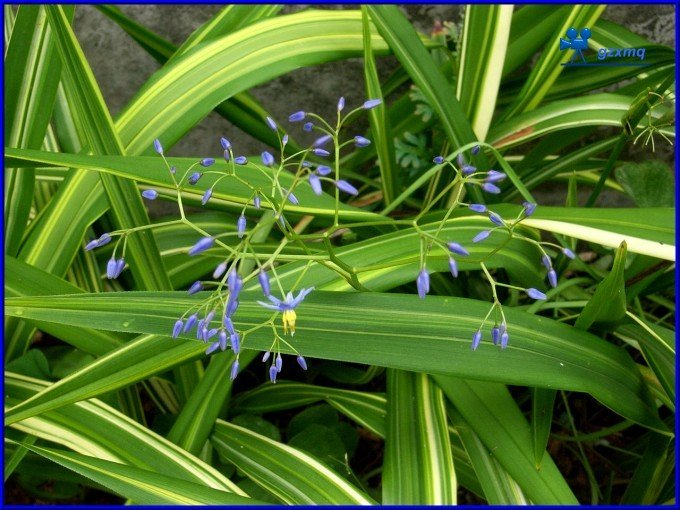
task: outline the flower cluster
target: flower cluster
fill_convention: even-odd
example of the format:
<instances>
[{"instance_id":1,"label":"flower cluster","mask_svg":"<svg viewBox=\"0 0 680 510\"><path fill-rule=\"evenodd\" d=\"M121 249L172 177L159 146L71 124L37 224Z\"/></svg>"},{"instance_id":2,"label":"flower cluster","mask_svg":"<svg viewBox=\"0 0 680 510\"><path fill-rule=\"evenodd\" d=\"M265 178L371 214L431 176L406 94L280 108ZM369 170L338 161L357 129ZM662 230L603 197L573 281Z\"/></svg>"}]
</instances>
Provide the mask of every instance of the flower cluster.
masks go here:
<instances>
[{"instance_id":1,"label":"flower cluster","mask_svg":"<svg viewBox=\"0 0 680 510\"><path fill-rule=\"evenodd\" d=\"M87 244L87 250L106 245L114 238L119 238L106 272L108 278L118 278L125 266L125 239L136 231L181 222L196 231L197 239L187 252L188 256L225 253L225 259L214 268L211 279L201 279L190 285L186 292L201 299L177 319L172 328L171 336L175 339L195 334L196 339L206 344L206 354L231 349L235 356L230 378L235 379L240 370L239 357L242 347L248 336L263 328L271 328L273 341L261 360L266 363L271 359L268 376L274 383L283 366L282 348L295 353L298 365L305 371L308 363L290 342L296 331L297 309L314 287L286 290L276 271L277 264L285 259L278 249L271 255L260 255L253 246L253 238L271 225L248 216L248 208L271 210L283 236L283 243L297 239L295 231L288 222L284 213L290 207L300 206L298 190L308 184L314 194L322 196L324 184L332 185L335 193L335 225L338 224L338 191L355 197L360 191L340 175L339 158L341 149L350 146L360 149L371 145L371 140L357 134L346 139L341 138L341 131L347 120L360 112L374 108L382 102L376 99L368 100L359 107L345 114L345 98L340 98L337 107L337 121L334 126L312 112L300 111L291 114L288 119L291 123L304 122L303 132L318 132L319 136L305 149L290 150L290 137L274 119L266 117L263 123L276 134L279 143L278 156L266 149L254 160L235 153L231 141L224 137L220 138L223 163L219 165L211 157L198 159L181 173L168 162L161 140L155 140L152 147L164 162L175 190L144 189L140 194L145 200L168 199L176 201L181 218L175 221L107 233ZM185 215L182 193L198 191L202 205L208 204L218 192L222 180L235 180L250 189L250 195L244 202L233 229L212 235L195 225ZM256 303L274 313L268 320L250 329L239 329L237 318L242 289L256 277L264 297ZM256 173L265 179L266 185L252 184L263 180L248 177ZM282 297L276 297L270 288L273 280ZM116 259L116 253L122 240L122 256ZM209 185L202 191L196 190L207 180ZM334 160L326 165L322 159L330 157ZM277 323L280 315L282 335Z\"/></svg>"}]
</instances>

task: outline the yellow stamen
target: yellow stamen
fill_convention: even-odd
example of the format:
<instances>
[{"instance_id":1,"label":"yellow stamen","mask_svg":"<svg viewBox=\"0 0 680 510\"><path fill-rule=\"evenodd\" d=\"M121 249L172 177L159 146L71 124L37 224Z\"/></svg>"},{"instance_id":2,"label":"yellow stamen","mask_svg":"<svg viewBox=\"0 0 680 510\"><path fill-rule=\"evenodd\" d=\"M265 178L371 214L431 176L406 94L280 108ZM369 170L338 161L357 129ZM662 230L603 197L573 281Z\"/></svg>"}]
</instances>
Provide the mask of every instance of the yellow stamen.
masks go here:
<instances>
[{"instance_id":1,"label":"yellow stamen","mask_svg":"<svg viewBox=\"0 0 680 510\"><path fill-rule=\"evenodd\" d=\"M282 317L284 332L287 335L289 328L291 332L291 336L293 336L295 332L296 318L296 312L293 310L287 310L282 313Z\"/></svg>"}]
</instances>

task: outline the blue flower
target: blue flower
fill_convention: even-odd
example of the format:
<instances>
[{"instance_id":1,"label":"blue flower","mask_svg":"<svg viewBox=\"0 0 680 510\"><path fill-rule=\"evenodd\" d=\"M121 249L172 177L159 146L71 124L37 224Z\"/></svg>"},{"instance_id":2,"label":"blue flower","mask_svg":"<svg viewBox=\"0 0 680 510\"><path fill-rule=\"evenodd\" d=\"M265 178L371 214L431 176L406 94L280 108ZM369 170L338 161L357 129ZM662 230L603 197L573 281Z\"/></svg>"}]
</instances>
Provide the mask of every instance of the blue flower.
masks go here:
<instances>
[{"instance_id":1,"label":"blue flower","mask_svg":"<svg viewBox=\"0 0 680 510\"><path fill-rule=\"evenodd\" d=\"M203 196L201 201L202 205L205 205L210 199L212 195L213 190L214 189L210 188L206 190Z\"/></svg>"},{"instance_id":2,"label":"blue flower","mask_svg":"<svg viewBox=\"0 0 680 510\"><path fill-rule=\"evenodd\" d=\"M289 138L288 134L284 134L281 141L284 146L288 143Z\"/></svg>"},{"instance_id":3,"label":"blue flower","mask_svg":"<svg viewBox=\"0 0 680 510\"><path fill-rule=\"evenodd\" d=\"M358 195L358 190L353 186L351 184L344 180L339 180L334 183L338 189L344 192L355 196Z\"/></svg>"},{"instance_id":4,"label":"blue flower","mask_svg":"<svg viewBox=\"0 0 680 510\"><path fill-rule=\"evenodd\" d=\"M186 324L184 325L183 332L185 333L191 330L192 327L196 324L197 318L197 314L193 313L187 320Z\"/></svg>"},{"instance_id":5,"label":"blue flower","mask_svg":"<svg viewBox=\"0 0 680 510\"><path fill-rule=\"evenodd\" d=\"M322 176L326 176L330 174L333 170L328 166L324 165L320 165L316 168L315 172L319 175Z\"/></svg>"},{"instance_id":6,"label":"blue flower","mask_svg":"<svg viewBox=\"0 0 680 510\"><path fill-rule=\"evenodd\" d=\"M503 180L507 177L505 173L494 170L490 170L487 172L487 176L485 179L486 182L498 182Z\"/></svg>"},{"instance_id":7,"label":"blue flower","mask_svg":"<svg viewBox=\"0 0 680 510\"><path fill-rule=\"evenodd\" d=\"M568 248L563 248L562 251L563 254L572 260L576 258L576 256L574 252Z\"/></svg>"},{"instance_id":8,"label":"blue flower","mask_svg":"<svg viewBox=\"0 0 680 510\"><path fill-rule=\"evenodd\" d=\"M235 330L231 318L225 315L223 318L223 325L229 333L230 334L234 334Z\"/></svg>"},{"instance_id":9,"label":"blue flower","mask_svg":"<svg viewBox=\"0 0 680 510\"><path fill-rule=\"evenodd\" d=\"M269 278L267 272L263 269L261 269L258 275L258 280L262 289L264 296L266 297L270 295L270 283Z\"/></svg>"},{"instance_id":10,"label":"blue flower","mask_svg":"<svg viewBox=\"0 0 680 510\"><path fill-rule=\"evenodd\" d=\"M116 260L113 256L107 263L107 269L106 274L107 278L112 279L116 279L121 273L124 268L125 264L124 258Z\"/></svg>"},{"instance_id":11,"label":"blue flower","mask_svg":"<svg viewBox=\"0 0 680 510\"><path fill-rule=\"evenodd\" d=\"M557 282L558 278L557 274L555 270L551 268L548 272L547 274L548 280L550 284L553 288L557 288Z\"/></svg>"},{"instance_id":12,"label":"blue flower","mask_svg":"<svg viewBox=\"0 0 680 510\"><path fill-rule=\"evenodd\" d=\"M487 208L485 205L481 204L469 204L468 206L470 210L474 211L472 212L482 213L486 212Z\"/></svg>"},{"instance_id":13,"label":"blue flower","mask_svg":"<svg viewBox=\"0 0 680 510\"><path fill-rule=\"evenodd\" d=\"M244 165L248 163L247 158L244 156L239 156L235 158L234 159L234 163L240 165Z\"/></svg>"},{"instance_id":14,"label":"blue flower","mask_svg":"<svg viewBox=\"0 0 680 510\"><path fill-rule=\"evenodd\" d=\"M215 269L213 273L213 279L217 279L221 277L224 273L227 267L227 263L228 262L224 261L218 265Z\"/></svg>"},{"instance_id":15,"label":"blue flower","mask_svg":"<svg viewBox=\"0 0 680 510\"><path fill-rule=\"evenodd\" d=\"M329 152L323 149L319 148L315 148L311 151L317 156L321 156L323 157L328 156L331 154Z\"/></svg>"},{"instance_id":16,"label":"blue flower","mask_svg":"<svg viewBox=\"0 0 680 510\"><path fill-rule=\"evenodd\" d=\"M225 151L231 148L231 144L229 140L224 137L221 137L220 140L221 145Z\"/></svg>"},{"instance_id":17,"label":"blue flower","mask_svg":"<svg viewBox=\"0 0 680 510\"><path fill-rule=\"evenodd\" d=\"M477 349L480 343L482 338L482 334L480 330L478 330L474 333L472 341L471 348L473 351Z\"/></svg>"},{"instance_id":18,"label":"blue flower","mask_svg":"<svg viewBox=\"0 0 680 510\"><path fill-rule=\"evenodd\" d=\"M323 193L320 179L318 175L314 173L310 173L308 179L309 183L313 190L315 194L319 196Z\"/></svg>"},{"instance_id":19,"label":"blue flower","mask_svg":"<svg viewBox=\"0 0 680 510\"><path fill-rule=\"evenodd\" d=\"M354 137L354 143L356 147L361 148L366 147L371 144L370 140L362 136L358 135Z\"/></svg>"},{"instance_id":20,"label":"blue flower","mask_svg":"<svg viewBox=\"0 0 680 510\"><path fill-rule=\"evenodd\" d=\"M213 352L218 349L220 345L219 340L218 342L214 342L206 349L205 353L206 355L210 355Z\"/></svg>"},{"instance_id":21,"label":"blue flower","mask_svg":"<svg viewBox=\"0 0 680 510\"><path fill-rule=\"evenodd\" d=\"M480 242L488 238L490 234L490 230L484 230L477 234L471 241L475 243Z\"/></svg>"},{"instance_id":22,"label":"blue flower","mask_svg":"<svg viewBox=\"0 0 680 510\"><path fill-rule=\"evenodd\" d=\"M276 132L278 129L276 123L271 118L267 116L265 120L268 126L271 130Z\"/></svg>"},{"instance_id":23,"label":"blue flower","mask_svg":"<svg viewBox=\"0 0 680 510\"><path fill-rule=\"evenodd\" d=\"M187 180L190 185L195 185L202 176L203 174L199 172L195 172L189 176Z\"/></svg>"},{"instance_id":24,"label":"blue flower","mask_svg":"<svg viewBox=\"0 0 680 510\"><path fill-rule=\"evenodd\" d=\"M296 359L299 365L303 370L307 370L307 364L303 356L298 355Z\"/></svg>"},{"instance_id":25,"label":"blue flower","mask_svg":"<svg viewBox=\"0 0 680 510\"><path fill-rule=\"evenodd\" d=\"M451 273L454 278L458 278L458 268L457 263L454 258L450 257L449 260L449 268Z\"/></svg>"},{"instance_id":26,"label":"blue flower","mask_svg":"<svg viewBox=\"0 0 680 510\"><path fill-rule=\"evenodd\" d=\"M485 191L489 193L496 194L498 194L502 191L495 184L487 182L486 182L482 184L482 189Z\"/></svg>"},{"instance_id":27,"label":"blue flower","mask_svg":"<svg viewBox=\"0 0 680 510\"><path fill-rule=\"evenodd\" d=\"M303 125L303 130L306 132L311 132L313 129L314 125L312 122L308 122Z\"/></svg>"},{"instance_id":28,"label":"blue flower","mask_svg":"<svg viewBox=\"0 0 680 510\"><path fill-rule=\"evenodd\" d=\"M230 335L230 342L233 350L236 355L240 352L240 337L238 333L234 332L234 333Z\"/></svg>"},{"instance_id":29,"label":"blue flower","mask_svg":"<svg viewBox=\"0 0 680 510\"><path fill-rule=\"evenodd\" d=\"M200 165L204 167L208 167L213 165L215 163L215 159L213 158L205 158L200 161Z\"/></svg>"},{"instance_id":30,"label":"blue flower","mask_svg":"<svg viewBox=\"0 0 680 510\"><path fill-rule=\"evenodd\" d=\"M476 172L477 168L473 166L465 164L464 166L463 164L461 169L463 174L464 175L470 175Z\"/></svg>"},{"instance_id":31,"label":"blue flower","mask_svg":"<svg viewBox=\"0 0 680 510\"><path fill-rule=\"evenodd\" d=\"M163 148L161 143L159 139L155 139L153 143L154 147L154 150L160 155L164 154L163 153Z\"/></svg>"},{"instance_id":32,"label":"blue flower","mask_svg":"<svg viewBox=\"0 0 680 510\"><path fill-rule=\"evenodd\" d=\"M213 246L214 242L214 238L210 237L203 237L189 250L188 255L192 256L207 250Z\"/></svg>"},{"instance_id":33,"label":"blue flower","mask_svg":"<svg viewBox=\"0 0 680 510\"><path fill-rule=\"evenodd\" d=\"M454 242L450 242L447 244L449 249L452 253L458 254L464 256L469 256L469 251L464 248L463 246L458 243Z\"/></svg>"},{"instance_id":34,"label":"blue flower","mask_svg":"<svg viewBox=\"0 0 680 510\"><path fill-rule=\"evenodd\" d=\"M275 365L273 363L270 367L269 371L270 379L271 383L276 383L276 380L278 372Z\"/></svg>"},{"instance_id":35,"label":"blue flower","mask_svg":"<svg viewBox=\"0 0 680 510\"><path fill-rule=\"evenodd\" d=\"M538 300L545 300L548 298L545 294L538 290L534 288L530 288L526 289L526 294L533 299Z\"/></svg>"},{"instance_id":36,"label":"blue flower","mask_svg":"<svg viewBox=\"0 0 680 510\"><path fill-rule=\"evenodd\" d=\"M332 136L327 134L325 135L320 137L316 139L312 145L312 147L321 147L328 143L331 139L332 141Z\"/></svg>"},{"instance_id":37,"label":"blue flower","mask_svg":"<svg viewBox=\"0 0 680 510\"><path fill-rule=\"evenodd\" d=\"M278 373L280 373L282 369L282 365L283 361L280 353L278 353L275 360L275 366Z\"/></svg>"},{"instance_id":38,"label":"blue flower","mask_svg":"<svg viewBox=\"0 0 680 510\"><path fill-rule=\"evenodd\" d=\"M233 364L232 363L230 378L232 381L235 380L238 374L239 370L239 363L238 359L236 360L235 360Z\"/></svg>"},{"instance_id":39,"label":"blue flower","mask_svg":"<svg viewBox=\"0 0 680 510\"><path fill-rule=\"evenodd\" d=\"M261 199L259 195L260 194L256 194L253 200L253 204L256 209L260 209L261 203Z\"/></svg>"},{"instance_id":40,"label":"blue flower","mask_svg":"<svg viewBox=\"0 0 680 510\"><path fill-rule=\"evenodd\" d=\"M111 237L107 232L97 239L90 241L85 247L85 251L89 251L95 248L103 246L107 244L111 241Z\"/></svg>"},{"instance_id":41,"label":"blue flower","mask_svg":"<svg viewBox=\"0 0 680 510\"><path fill-rule=\"evenodd\" d=\"M263 364L265 362L268 360L271 354L271 351L266 351L263 356L262 359Z\"/></svg>"},{"instance_id":42,"label":"blue flower","mask_svg":"<svg viewBox=\"0 0 680 510\"><path fill-rule=\"evenodd\" d=\"M382 99L372 99L365 101L363 105L362 106L363 109L369 110L374 108L378 106L382 103Z\"/></svg>"},{"instance_id":43,"label":"blue flower","mask_svg":"<svg viewBox=\"0 0 680 510\"><path fill-rule=\"evenodd\" d=\"M480 151L481 147L478 145L476 146L475 146L471 149L471 153L473 156L477 155Z\"/></svg>"},{"instance_id":44,"label":"blue flower","mask_svg":"<svg viewBox=\"0 0 680 510\"><path fill-rule=\"evenodd\" d=\"M492 340L494 345L498 345L500 341L501 332L499 327L494 327L492 330Z\"/></svg>"},{"instance_id":45,"label":"blue flower","mask_svg":"<svg viewBox=\"0 0 680 510\"><path fill-rule=\"evenodd\" d=\"M552 265L550 257L546 254L544 254L543 256L542 254L541 261L545 268L547 269L551 269Z\"/></svg>"},{"instance_id":46,"label":"blue flower","mask_svg":"<svg viewBox=\"0 0 680 510\"><path fill-rule=\"evenodd\" d=\"M237 231L238 237L239 239L243 238L244 235L246 230L246 226L247 224L245 216L242 214L238 217L237 224Z\"/></svg>"},{"instance_id":47,"label":"blue flower","mask_svg":"<svg viewBox=\"0 0 680 510\"><path fill-rule=\"evenodd\" d=\"M306 288L301 289L297 296L294 297L290 291L282 301L272 295L268 295L267 297L271 303L269 303L258 301L258 304L268 309L282 312L282 318L285 335L290 329L291 336L295 334L296 314L295 309L304 299L308 294L314 290L314 287Z\"/></svg>"},{"instance_id":48,"label":"blue flower","mask_svg":"<svg viewBox=\"0 0 680 510\"><path fill-rule=\"evenodd\" d=\"M345 99L344 97L340 97L338 101L337 108L338 111L342 111L344 109L345 105Z\"/></svg>"},{"instance_id":49,"label":"blue flower","mask_svg":"<svg viewBox=\"0 0 680 510\"><path fill-rule=\"evenodd\" d=\"M299 111L294 113L289 116L289 122L297 122L301 121L306 118L306 113L303 111Z\"/></svg>"},{"instance_id":50,"label":"blue flower","mask_svg":"<svg viewBox=\"0 0 680 510\"><path fill-rule=\"evenodd\" d=\"M443 162L445 161L443 156L436 156L433 160L434 163L438 165L445 163Z\"/></svg>"},{"instance_id":51,"label":"blue flower","mask_svg":"<svg viewBox=\"0 0 680 510\"><path fill-rule=\"evenodd\" d=\"M240 292L243 286L243 282L235 269L232 269L229 273L227 280L227 284L230 292L230 296L236 298Z\"/></svg>"},{"instance_id":52,"label":"blue flower","mask_svg":"<svg viewBox=\"0 0 680 510\"><path fill-rule=\"evenodd\" d=\"M499 226L504 226L504 222L502 218L497 214L493 212L489 212L489 218L491 222Z\"/></svg>"},{"instance_id":53,"label":"blue flower","mask_svg":"<svg viewBox=\"0 0 680 510\"><path fill-rule=\"evenodd\" d=\"M422 269L419 274L416 281L418 294L421 299L425 298L426 294L428 294L430 289L430 281L429 274L426 269Z\"/></svg>"},{"instance_id":54,"label":"blue flower","mask_svg":"<svg viewBox=\"0 0 680 510\"><path fill-rule=\"evenodd\" d=\"M506 349L508 344L509 339L509 335L507 331L504 331L501 335L500 343L501 347L501 349Z\"/></svg>"},{"instance_id":55,"label":"blue flower","mask_svg":"<svg viewBox=\"0 0 680 510\"><path fill-rule=\"evenodd\" d=\"M188 294L191 295L195 294L203 290L203 286L201 282L197 281L192 284L188 290Z\"/></svg>"},{"instance_id":56,"label":"blue flower","mask_svg":"<svg viewBox=\"0 0 680 510\"><path fill-rule=\"evenodd\" d=\"M184 325L183 321L180 319L178 320L177 320L173 328L172 337L173 338L177 338L181 332Z\"/></svg>"},{"instance_id":57,"label":"blue flower","mask_svg":"<svg viewBox=\"0 0 680 510\"><path fill-rule=\"evenodd\" d=\"M270 153L266 151L265 151L261 153L261 158L262 162L265 166L270 167L274 165L275 161L275 160L274 156Z\"/></svg>"},{"instance_id":58,"label":"blue flower","mask_svg":"<svg viewBox=\"0 0 680 510\"><path fill-rule=\"evenodd\" d=\"M228 150L224 150L223 156L226 162L229 162L231 157L230 152Z\"/></svg>"},{"instance_id":59,"label":"blue flower","mask_svg":"<svg viewBox=\"0 0 680 510\"><path fill-rule=\"evenodd\" d=\"M284 195L288 194L287 195L287 199L294 205L299 205L299 202L296 196L291 192L284 188L282 188Z\"/></svg>"},{"instance_id":60,"label":"blue flower","mask_svg":"<svg viewBox=\"0 0 680 510\"><path fill-rule=\"evenodd\" d=\"M526 201L527 202L523 202L524 209L524 213L526 217L527 217L531 216L534 212L537 205L538 204L534 203Z\"/></svg>"},{"instance_id":61,"label":"blue flower","mask_svg":"<svg viewBox=\"0 0 680 510\"><path fill-rule=\"evenodd\" d=\"M154 200L158 197L158 193L156 190L152 189L147 189L149 190L144 190L141 194L143 197L149 200Z\"/></svg>"}]
</instances>

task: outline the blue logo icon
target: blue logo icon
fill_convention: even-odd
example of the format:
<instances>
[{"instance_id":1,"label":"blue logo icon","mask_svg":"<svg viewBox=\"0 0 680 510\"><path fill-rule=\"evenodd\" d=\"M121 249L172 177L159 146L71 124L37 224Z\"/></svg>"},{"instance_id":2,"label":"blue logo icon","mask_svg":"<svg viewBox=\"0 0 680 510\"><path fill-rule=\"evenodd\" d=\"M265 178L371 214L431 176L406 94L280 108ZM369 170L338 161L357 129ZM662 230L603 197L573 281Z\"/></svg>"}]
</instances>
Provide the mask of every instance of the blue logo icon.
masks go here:
<instances>
[{"instance_id":1,"label":"blue logo icon","mask_svg":"<svg viewBox=\"0 0 680 510\"><path fill-rule=\"evenodd\" d=\"M588 40L591 36L591 32L589 28L584 28L578 33L576 29L573 27L567 30L566 35L567 39L560 38L560 50L564 51L571 48L574 52L569 63L572 64L577 55L581 57L581 60L585 63L587 62L581 51L588 49Z\"/></svg>"}]
</instances>

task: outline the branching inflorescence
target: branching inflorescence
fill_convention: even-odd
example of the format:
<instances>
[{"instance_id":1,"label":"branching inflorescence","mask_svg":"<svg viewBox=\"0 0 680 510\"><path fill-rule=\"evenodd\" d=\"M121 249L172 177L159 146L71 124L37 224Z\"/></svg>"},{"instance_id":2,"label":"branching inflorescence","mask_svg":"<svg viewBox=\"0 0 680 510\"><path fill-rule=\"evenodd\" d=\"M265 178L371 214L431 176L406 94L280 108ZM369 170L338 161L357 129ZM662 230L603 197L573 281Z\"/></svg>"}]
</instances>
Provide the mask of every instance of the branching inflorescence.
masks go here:
<instances>
[{"instance_id":1,"label":"branching inflorescence","mask_svg":"<svg viewBox=\"0 0 680 510\"><path fill-rule=\"evenodd\" d=\"M198 238L188 251L188 256L197 256L205 252L225 252L225 258L215 267L211 279L195 281L188 289L188 294L200 296L200 300L177 319L172 328L172 338L195 333L195 338L207 344L206 354L232 349L235 357L231 370L232 380L238 375L240 350L248 336L263 328L271 330L273 341L261 360L270 363L269 374L271 382L275 382L283 364L282 347L294 353L301 368L307 370L307 362L291 342L296 329L297 309L314 287L297 288L310 266L316 263L332 269L358 290L365 290L356 275L361 271L346 264L335 253L330 238L337 231L348 227L339 223L339 208L341 193L356 196L360 191L340 175L340 151L349 145L361 149L371 144L370 140L359 135L343 140L340 133L350 119L362 111L377 107L382 102L374 98L345 114L345 98L340 98L337 105L337 120L332 124L314 113L298 111L289 116L289 123L302 123L302 131L320 134L309 147L291 154L286 152L289 137L273 119L267 117L264 122L277 136L279 143L278 157L267 151L262 152L258 164L234 153L232 143L224 137L220 141L226 166L223 171L211 170L216 159L204 158L196 161L179 176L178 170L167 161L161 141L154 140L154 148L164 161L171 179L180 219L107 233L85 245L87 250L103 246L116 239L112 257L108 262L106 274L109 279L117 278L125 268L125 254L128 237L136 231L174 224L183 224L196 231ZM479 264L492 289L493 304L477 331L473 334L472 349L477 349L482 338L482 329L493 314L494 325L491 330L493 344L506 348L509 337L507 324L496 290L500 286L523 291L532 299L546 299L546 294L534 288L522 288L495 281L485 264L486 260L503 246L496 248L482 259L473 261L463 239L441 239L442 229L456 208L466 207L472 212L487 216L491 225L471 239L471 243L483 242L495 231L505 232L508 241L518 239L534 244L540 251L550 286L557 287L557 275L545 247L556 247L569 257L575 257L571 251L554 244L535 240L521 234L516 228L522 220L532 215L536 205L527 201L518 216L509 220L490 210L484 204L466 203L463 199L466 188L476 186L486 193L497 194L500 190L497 184L506 178L506 174L495 170L479 171L459 153L454 164L440 155L433 159L435 164L453 170L453 177L440 193L412 221L387 219L381 223L404 224L414 227L420 239L420 268L416 278L417 294L423 299L430 291L430 276L426 263L432 249L436 247L447 253L451 275L458 277L458 257ZM242 208L234 230L212 236L186 217L182 196L186 190L199 187L205 175L215 176L211 185L202 192L201 202L204 206L211 200L216 185L223 180L233 179L246 186L250 193ZM333 225L321 233L301 236L285 217L286 208L300 203L295 193L298 188L307 184L316 195L322 195L324 186L332 187L335 199ZM264 297L257 304L274 313L269 319L249 329L238 329L234 323L243 286L256 277ZM307 263L293 288L285 289L277 274L276 265L286 259L281 251L291 242L297 242L305 254L299 257ZM437 201L450 192L454 198L433 233L420 227L419 221ZM271 254L259 254L252 241L267 233L276 224L284 236L279 245ZM270 211L270 221L254 221L246 216L247 206ZM322 241L325 252L312 253L304 240ZM247 176L257 171L265 178L266 186L255 186ZM156 189L145 189L141 194L146 200L154 200L160 196ZM471 149L471 156L479 154L480 146ZM231 237L234 243L224 242ZM276 323L280 314L281 324Z\"/></svg>"}]
</instances>

